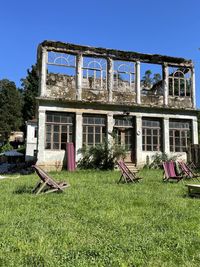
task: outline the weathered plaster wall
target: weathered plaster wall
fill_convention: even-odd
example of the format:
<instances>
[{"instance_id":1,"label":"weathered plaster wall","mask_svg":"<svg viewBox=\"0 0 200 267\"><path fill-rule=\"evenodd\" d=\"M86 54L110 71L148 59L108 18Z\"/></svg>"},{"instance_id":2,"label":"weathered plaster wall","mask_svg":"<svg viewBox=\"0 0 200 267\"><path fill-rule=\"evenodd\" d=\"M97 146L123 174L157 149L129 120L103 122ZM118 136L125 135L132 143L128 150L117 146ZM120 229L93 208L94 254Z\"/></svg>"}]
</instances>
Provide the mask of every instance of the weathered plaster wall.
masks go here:
<instances>
[{"instance_id":1,"label":"weathered plaster wall","mask_svg":"<svg viewBox=\"0 0 200 267\"><path fill-rule=\"evenodd\" d=\"M83 89L82 92L82 100L87 101L104 102L108 102L108 92L104 90L95 90Z\"/></svg>"},{"instance_id":2,"label":"weathered plaster wall","mask_svg":"<svg viewBox=\"0 0 200 267\"><path fill-rule=\"evenodd\" d=\"M163 106L163 96L157 95L141 95L141 103L145 105L154 106Z\"/></svg>"},{"instance_id":3,"label":"weathered plaster wall","mask_svg":"<svg viewBox=\"0 0 200 267\"><path fill-rule=\"evenodd\" d=\"M170 96L168 98L168 106L172 108L192 108L192 102L190 97L176 97L178 96L174 97Z\"/></svg>"},{"instance_id":4,"label":"weathered plaster wall","mask_svg":"<svg viewBox=\"0 0 200 267\"><path fill-rule=\"evenodd\" d=\"M130 92L130 90L125 91L119 90L117 91L113 91L113 102L117 104L132 104L136 102L136 94L134 92Z\"/></svg>"},{"instance_id":5,"label":"weathered plaster wall","mask_svg":"<svg viewBox=\"0 0 200 267\"><path fill-rule=\"evenodd\" d=\"M47 96L51 97L60 98L64 98L70 100L75 100L76 98L76 88L75 77L61 74L48 73L47 75L46 90Z\"/></svg>"}]
</instances>

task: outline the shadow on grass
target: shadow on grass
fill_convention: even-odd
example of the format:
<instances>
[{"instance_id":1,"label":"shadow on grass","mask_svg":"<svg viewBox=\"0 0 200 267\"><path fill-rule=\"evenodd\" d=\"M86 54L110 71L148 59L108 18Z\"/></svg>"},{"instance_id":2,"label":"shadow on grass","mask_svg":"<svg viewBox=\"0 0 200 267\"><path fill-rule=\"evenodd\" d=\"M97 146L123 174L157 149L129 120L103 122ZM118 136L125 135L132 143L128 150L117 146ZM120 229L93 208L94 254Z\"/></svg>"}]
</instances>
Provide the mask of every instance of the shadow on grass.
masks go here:
<instances>
[{"instance_id":1,"label":"shadow on grass","mask_svg":"<svg viewBox=\"0 0 200 267\"><path fill-rule=\"evenodd\" d=\"M13 192L13 194L32 194L32 192L33 188L29 186L30 187L24 186L19 186L21 187L17 187Z\"/></svg>"}]
</instances>

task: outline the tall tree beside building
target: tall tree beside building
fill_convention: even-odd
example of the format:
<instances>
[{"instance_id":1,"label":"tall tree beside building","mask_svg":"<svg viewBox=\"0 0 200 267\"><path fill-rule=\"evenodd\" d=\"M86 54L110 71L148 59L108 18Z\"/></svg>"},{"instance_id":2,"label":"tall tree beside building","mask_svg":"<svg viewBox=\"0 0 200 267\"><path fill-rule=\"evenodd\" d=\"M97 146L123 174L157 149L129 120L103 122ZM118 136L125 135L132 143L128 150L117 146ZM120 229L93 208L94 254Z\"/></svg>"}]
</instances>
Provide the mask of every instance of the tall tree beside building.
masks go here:
<instances>
[{"instance_id":1,"label":"tall tree beside building","mask_svg":"<svg viewBox=\"0 0 200 267\"><path fill-rule=\"evenodd\" d=\"M22 99L19 90L17 90L15 83L6 79L2 79L4 80L0 80L0 135L1 141L7 141L10 135L11 131L18 131L22 123L22 115L21 111L22 107Z\"/></svg>"},{"instance_id":2,"label":"tall tree beside building","mask_svg":"<svg viewBox=\"0 0 200 267\"><path fill-rule=\"evenodd\" d=\"M23 110L23 118L24 122L33 118L34 116L35 118L36 110L36 97L38 96L38 92L39 80L37 73L37 67L36 65L32 65L31 69L28 69L26 78L22 79L21 78L22 84L22 88L23 100L24 102L22 112Z\"/></svg>"}]
</instances>

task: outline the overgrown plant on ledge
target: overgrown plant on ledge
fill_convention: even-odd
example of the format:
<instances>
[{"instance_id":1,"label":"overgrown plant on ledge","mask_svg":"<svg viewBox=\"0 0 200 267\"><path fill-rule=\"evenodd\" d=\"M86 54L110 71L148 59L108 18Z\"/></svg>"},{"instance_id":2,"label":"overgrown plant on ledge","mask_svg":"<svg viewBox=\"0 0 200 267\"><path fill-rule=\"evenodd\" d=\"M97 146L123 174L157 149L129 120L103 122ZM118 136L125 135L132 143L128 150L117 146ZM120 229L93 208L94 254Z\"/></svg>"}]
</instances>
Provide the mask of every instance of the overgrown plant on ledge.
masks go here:
<instances>
[{"instance_id":1,"label":"overgrown plant on ledge","mask_svg":"<svg viewBox=\"0 0 200 267\"><path fill-rule=\"evenodd\" d=\"M90 146L86 146L79 150L78 152L82 154L82 158L78 161L78 168L83 169L90 169L109 170L113 170L117 159L121 158L125 158L126 154L126 149L122 146L115 144L111 145L108 141L105 141L101 144L99 144L94 147Z\"/></svg>"}]
</instances>

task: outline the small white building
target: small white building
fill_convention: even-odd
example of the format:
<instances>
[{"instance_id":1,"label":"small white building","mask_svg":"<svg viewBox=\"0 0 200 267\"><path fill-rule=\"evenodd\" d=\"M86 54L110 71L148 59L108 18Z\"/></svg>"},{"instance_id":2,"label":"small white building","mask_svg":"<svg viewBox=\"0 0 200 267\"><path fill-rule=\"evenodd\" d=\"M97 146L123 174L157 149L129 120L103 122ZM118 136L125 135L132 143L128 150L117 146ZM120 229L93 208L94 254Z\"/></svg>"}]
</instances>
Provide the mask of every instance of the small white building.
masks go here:
<instances>
[{"instance_id":1,"label":"small white building","mask_svg":"<svg viewBox=\"0 0 200 267\"><path fill-rule=\"evenodd\" d=\"M38 131L37 125L37 121L38 120L34 119L26 122L27 135L26 142L26 150L25 161L31 161L36 160L37 156L37 129Z\"/></svg>"}]
</instances>

